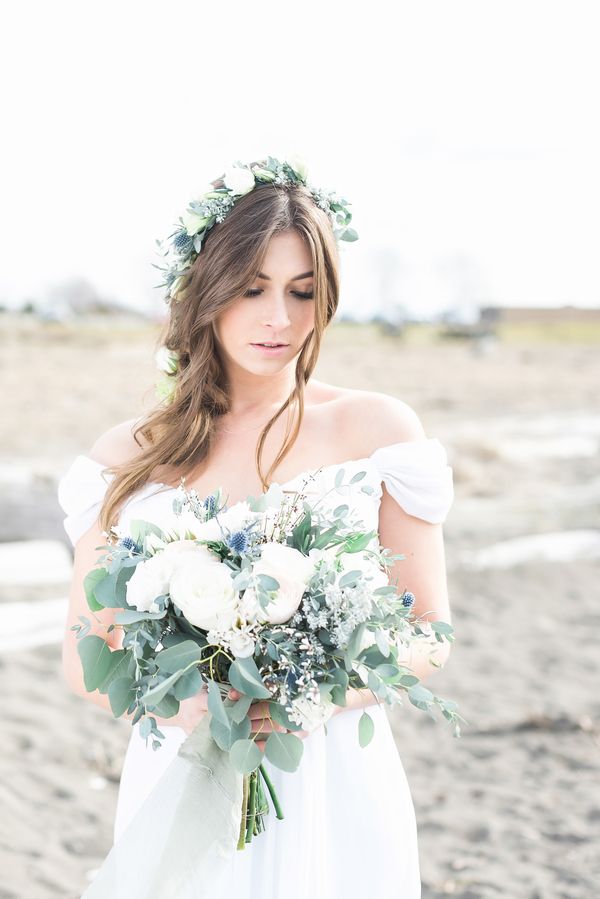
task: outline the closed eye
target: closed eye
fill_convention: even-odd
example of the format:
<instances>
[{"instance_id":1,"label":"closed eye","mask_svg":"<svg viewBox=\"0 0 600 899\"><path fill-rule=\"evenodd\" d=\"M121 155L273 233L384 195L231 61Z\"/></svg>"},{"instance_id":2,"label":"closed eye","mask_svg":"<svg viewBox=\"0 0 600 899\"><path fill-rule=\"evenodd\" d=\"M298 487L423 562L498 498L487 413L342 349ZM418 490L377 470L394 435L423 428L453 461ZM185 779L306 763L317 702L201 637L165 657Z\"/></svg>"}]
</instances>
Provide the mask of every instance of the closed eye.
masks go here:
<instances>
[{"instance_id":1,"label":"closed eye","mask_svg":"<svg viewBox=\"0 0 600 899\"><path fill-rule=\"evenodd\" d=\"M313 291L305 292L295 291L291 291L294 295L303 300L309 300L314 298ZM252 297L257 296L263 292L262 289L250 289L243 295L245 296Z\"/></svg>"}]
</instances>

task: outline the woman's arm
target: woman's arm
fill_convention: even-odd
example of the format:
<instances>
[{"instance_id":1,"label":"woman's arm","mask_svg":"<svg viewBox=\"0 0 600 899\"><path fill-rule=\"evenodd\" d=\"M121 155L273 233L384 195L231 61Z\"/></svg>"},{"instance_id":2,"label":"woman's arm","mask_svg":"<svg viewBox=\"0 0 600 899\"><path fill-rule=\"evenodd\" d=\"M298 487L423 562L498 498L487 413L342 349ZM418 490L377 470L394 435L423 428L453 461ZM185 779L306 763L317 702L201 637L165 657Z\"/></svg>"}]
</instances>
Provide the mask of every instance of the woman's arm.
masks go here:
<instances>
[{"instance_id":1,"label":"woman's arm","mask_svg":"<svg viewBox=\"0 0 600 899\"><path fill-rule=\"evenodd\" d=\"M398 596L406 589L416 596L411 612L423 621L425 630L427 621L442 621L452 624L447 581L443 527L442 523L433 523L408 514L382 485L382 495L379 510L378 534L381 546L390 550L391 555L403 554L406 558L396 560L388 571L390 584L395 585ZM413 409L404 402L393 397L372 392L360 393L353 398L353 422L361 421L361 432L369 435L370 451L398 442L417 440L426 437L423 426ZM428 639L422 638L412 644L409 651L400 648L398 661L423 681L446 663L452 646L446 640L438 642L433 634ZM347 708L357 708L374 704L379 701L367 688L349 690L346 707L337 707L335 715Z\"/></svg>"}]
</instances>

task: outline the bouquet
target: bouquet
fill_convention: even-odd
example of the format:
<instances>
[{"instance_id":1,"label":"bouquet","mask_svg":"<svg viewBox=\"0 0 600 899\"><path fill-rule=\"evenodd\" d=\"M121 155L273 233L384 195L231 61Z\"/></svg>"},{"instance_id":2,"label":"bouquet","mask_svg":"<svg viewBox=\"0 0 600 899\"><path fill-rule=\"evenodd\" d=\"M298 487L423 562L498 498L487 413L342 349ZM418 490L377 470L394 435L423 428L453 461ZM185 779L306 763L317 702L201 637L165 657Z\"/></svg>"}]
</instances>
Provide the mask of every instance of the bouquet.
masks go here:
<instances>
[{"instance_id":1,"label":"bouquet","mask_svg":"<svg viewBox=\"0 0 600 899\"><path fill-rule=\"evenodd\" d=\"M113 625L123 630L122 649L112 650L102 637L89 634L90 620L83 616L75 627L86 689L107 693L115 718L127 713L156 751L164 738L153 715L169 718L177 714L181 701L206 688L209 712L180 749L182 755L189 742L195 762L212 752L210 771L220 770L242 786L237 845L238 850L264 829L269 795L279 819L284 815L262 759L287 772L296 771L303 754L303 742L294 732L302 729L309 733L325 724L337 706L344 707L349 688L369 688L377 700L394 705L404 693L412 704L434 717L435 705L460 735L456 703L433 695L399 659L400 652L419 640L453 641L453 629L447 622L418 620L411 611L415 596L389 583L388 568L404 555L393 555L379 544L376 531L367 531L345 502L324 504L325 493L312 503L303 486L293 493L273 484L265 494L226 507L220 488L204 499L180 485L167 523L132 520L127 533L113 527L98 566L87 574L84 583L89 609L117 608ZM251 735L250 704L267 700L271 719L282 727L269 733L262 752ZM374 732L374 721L365 708L358 722L359 745L367 746ZM342 495L345 488L362 480L367 472L359 471L345 485L343 468L339 469L332 490ZM240 697L234 701L226 696L233 687ZM360 485L360 491L372 492L372 486Z\"/></svg>"}]
</instances>

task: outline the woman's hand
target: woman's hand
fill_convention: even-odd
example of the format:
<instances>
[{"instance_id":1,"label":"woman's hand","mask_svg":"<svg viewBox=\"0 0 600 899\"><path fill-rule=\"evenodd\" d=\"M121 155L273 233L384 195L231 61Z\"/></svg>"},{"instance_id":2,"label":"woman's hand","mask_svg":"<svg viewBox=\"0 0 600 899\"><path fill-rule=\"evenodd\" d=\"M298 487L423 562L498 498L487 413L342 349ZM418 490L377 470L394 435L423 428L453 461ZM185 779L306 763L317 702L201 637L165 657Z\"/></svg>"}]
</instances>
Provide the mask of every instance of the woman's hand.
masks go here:
<instances>
[{"instance_id":1,"label":"woman's hand","mask_svg":"<svg viewBox=\"0 0 600 899\"><path fill-rule=\"evenodd\" d=\"M271 732L276 731L285 733L290 732L282 725L272 719L269 714L269 705L268 700L251 704L248 712L248 716L251 720L251 739L257 734L265 734L265 740L256 740L256 744L261 751L264 751L266 739ZM238 700L242 694L233 688L228 692L228 698ZM293 731L293 734L303 739L308 736L308 732L303 730Z\"/></svg>"}]
</instances>

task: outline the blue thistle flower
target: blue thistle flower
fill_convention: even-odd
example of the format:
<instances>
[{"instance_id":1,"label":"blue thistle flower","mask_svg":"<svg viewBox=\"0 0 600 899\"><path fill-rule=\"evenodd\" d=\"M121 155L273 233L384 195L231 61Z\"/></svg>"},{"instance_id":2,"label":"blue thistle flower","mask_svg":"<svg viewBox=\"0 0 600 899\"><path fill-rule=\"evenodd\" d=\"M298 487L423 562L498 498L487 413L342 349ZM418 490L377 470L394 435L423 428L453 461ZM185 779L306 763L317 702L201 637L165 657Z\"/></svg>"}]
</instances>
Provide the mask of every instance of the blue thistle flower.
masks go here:
<instances>
[{"instance_id":1,"label":"blue thistle flower","mask_svg":"<svg viewBox=\"0 0 600 899\"><path fill-rule=\"evenodd\" d=\"M227 543L234 553L240 555L247 549L248 543L248 536L245 530L240 530L233 532L228 536Z\"/></svg>"},{"instance_id":2,"label":"blue thistle flower","mask_svg":"<svg viewBox=\"0 0 600 899\"><path fill-rule=\"evenodd\" d=\"M210 517L214 517L216 510L216 500L215 496L211 494L204 499L203 503L204 509L208 512Z\"/></svg>"},{"instance_id":3,"label":"blue thistle flower","mask_svg":"<svg viewBox=\"0 0 600 899\"><path fill-rule=\"evenodd\" d=\"M177 253L181 255L187 255L192 248L193 244L193 239L189 236L185 230L180 230L176 235L173 241L173 246Z\"/></svg>"},{"instance_id":4,"label":"blue thistle flower","mask_svg":"<svg viewBox=\"0 0 600 899\"><path fill-rule=\"evenodd\" d=\"M405 608L410 608L415 601L415 595L409 591L405 591L402 597L402 603Z\"/></svg>"},{"instance_id":5,"label":"blue thistle flower","mask_svg":"<svg viewBox=\"0 0 600 899\"><path fill-rule=\"evenodd\" d=\"M129 537L119 539L119 545L123 548L128 550L137 552L141 552L141 549L133 538Z\"/></svg>"}]
</instances>

